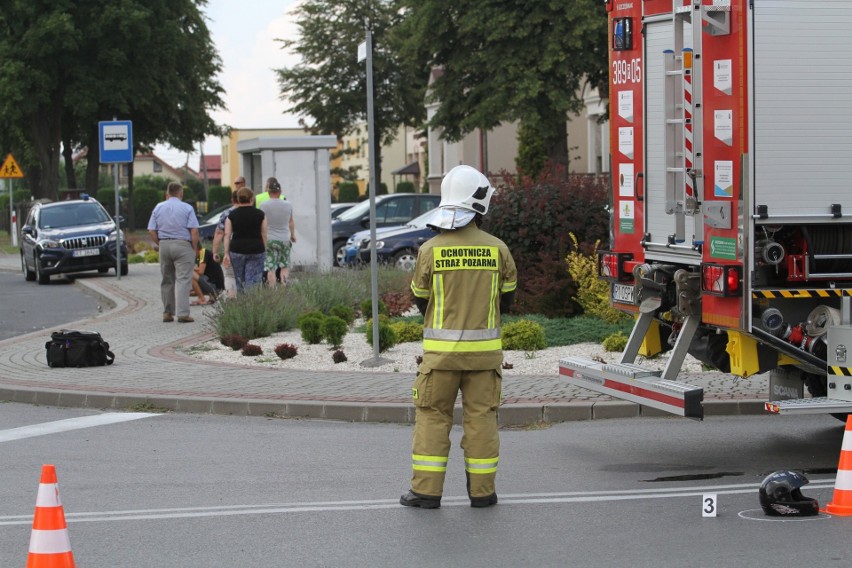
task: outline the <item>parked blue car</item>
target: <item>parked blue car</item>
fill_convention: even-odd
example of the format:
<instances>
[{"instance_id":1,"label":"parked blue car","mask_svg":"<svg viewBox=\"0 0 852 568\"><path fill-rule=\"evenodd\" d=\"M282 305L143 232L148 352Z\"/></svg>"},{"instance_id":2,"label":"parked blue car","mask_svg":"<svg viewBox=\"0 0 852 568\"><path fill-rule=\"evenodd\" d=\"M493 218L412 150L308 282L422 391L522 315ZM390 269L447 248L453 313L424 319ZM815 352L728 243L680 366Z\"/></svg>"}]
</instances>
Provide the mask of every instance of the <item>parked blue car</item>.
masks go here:
<instances>
[{"instance_id":1,"label":"parked blue car","mask_svg":"<svg viewBox=\"0 0 852 568\"><path fill-rule=\"evenodd\" d=\"M377 262L391 264L401 270L411 271L415 269L416 257L420 246L438 233L427 226L438 215L438 210L434 209L414 219L404 226L393 228L388 228L376 234L376 248ZM362 263L370 263L370 249L369 230L365 237L360 239L357 250L353 252ZM350 253L347 246L347 258ZM351 245L354 249L355 242Z\"/></svg>"}]
</instances>

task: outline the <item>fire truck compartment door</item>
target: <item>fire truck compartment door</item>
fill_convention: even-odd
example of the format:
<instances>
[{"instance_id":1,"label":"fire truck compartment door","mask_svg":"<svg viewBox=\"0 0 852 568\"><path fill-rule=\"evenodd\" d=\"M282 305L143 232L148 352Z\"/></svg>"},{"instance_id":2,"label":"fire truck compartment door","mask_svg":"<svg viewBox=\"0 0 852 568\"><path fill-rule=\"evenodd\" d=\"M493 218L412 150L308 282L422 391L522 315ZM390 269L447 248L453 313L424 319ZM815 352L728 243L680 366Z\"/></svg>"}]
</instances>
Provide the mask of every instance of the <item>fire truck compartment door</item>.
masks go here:
<instances>
[{"instance_id":1,"label":"fire truck compartment door","mask_svg":"<svg viewBox=\"0 0 852 568\"><path fill-rule=\"evenodd\" d=\"M678 247L665 247L670 235L675 235L679 214L671 212L671 200L667 193L667 178L674 176L668 182L682 188L685 182L683 173L674 174L667 171L674 151L682 155L678 160L682 162L683 135L682 128L669 127L667 136L667 118L674 110L666 108L666 100L681 100L683 87L681 77L669 82L669 87L675 90L667 97L665 91L667 87L664 50L675 50L675 41L674 25L689 26L681 20L665 20L661 21L649 21L646 25L645 58L646 118L645 219L646 232L650 234L650 243L657 243L646 247L646 258L651 259L684 261L688 258L700 259L700 253L690 250L695 232L695 223L703 221L701 215L680 215L685 225L684 240ZM683 33L684 47L692 47L691 34L687 28Z\"/></svg>"},{"instance_id":2,"label":"fire truck compartment door","mask_svg":"<svg viewBox=\"0 0 852 568\"><path fill-rule=\"evenodd\" d=\"M852 1L776 0L755 1L752 8L754 89L753 119L754 131L753 171L754 206L767 205L770 220L776 216L803 217L802 222L831 222L831 204L841 204L844 217L852 212L852 192L849 187L852 176L852 54Z\"/></svg>"}]
</instances>

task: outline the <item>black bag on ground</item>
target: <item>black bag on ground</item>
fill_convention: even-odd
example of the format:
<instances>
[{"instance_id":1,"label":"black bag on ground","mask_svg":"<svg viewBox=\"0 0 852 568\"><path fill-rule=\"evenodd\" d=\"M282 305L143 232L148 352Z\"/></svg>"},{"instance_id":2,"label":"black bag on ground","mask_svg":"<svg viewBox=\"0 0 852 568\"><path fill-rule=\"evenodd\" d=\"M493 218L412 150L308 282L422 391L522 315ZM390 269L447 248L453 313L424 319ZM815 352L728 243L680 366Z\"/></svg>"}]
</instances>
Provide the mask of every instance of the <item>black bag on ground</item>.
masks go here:
<instances>
[{"instance_id":1,"label":"black bag on ground","mask_svg":"<svg viewBox=\"0 0 852 568\"><path fill-rule=\"evenodd\" d=\"M111 365L116 357L109 349L109 344L103 340L99 333L88 331L62 330L51 334L51 340L45 343L47 362L50 367L81 367Z\"/></svg>"}]
</instances>

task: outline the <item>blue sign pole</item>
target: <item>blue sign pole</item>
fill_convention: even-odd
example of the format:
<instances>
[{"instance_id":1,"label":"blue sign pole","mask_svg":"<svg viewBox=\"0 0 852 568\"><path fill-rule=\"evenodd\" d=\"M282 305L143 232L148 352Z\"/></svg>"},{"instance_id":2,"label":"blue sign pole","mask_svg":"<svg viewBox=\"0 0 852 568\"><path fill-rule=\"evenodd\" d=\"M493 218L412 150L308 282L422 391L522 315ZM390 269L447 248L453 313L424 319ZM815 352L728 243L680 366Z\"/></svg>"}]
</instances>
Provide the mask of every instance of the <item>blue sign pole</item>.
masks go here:
<instances>
[{"instance_id":1,"label":"blue sign pole","mask_svg":"<svg viewBox=\"0 0 852 568\"><path fill-rule=\"evenodd\" d=\"M99 136L100 164L114 164L115 219L116 227L116 276L119 281L121 277L121 245L122 241L120 223L119 177L118 172L119 164L126 163L132 163L134 158L132 130L132 121L99 121Z\"/></svg>"}]
</instances>

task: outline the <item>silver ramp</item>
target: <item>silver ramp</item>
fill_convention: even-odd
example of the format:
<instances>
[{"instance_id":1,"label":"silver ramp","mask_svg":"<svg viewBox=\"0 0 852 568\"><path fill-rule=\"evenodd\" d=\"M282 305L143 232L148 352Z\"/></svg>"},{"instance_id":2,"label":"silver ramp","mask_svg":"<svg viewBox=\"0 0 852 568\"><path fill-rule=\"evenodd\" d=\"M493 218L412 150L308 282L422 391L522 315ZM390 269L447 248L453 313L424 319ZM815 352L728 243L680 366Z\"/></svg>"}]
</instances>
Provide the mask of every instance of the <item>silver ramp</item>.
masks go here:
<instances>
[{"instance_id":1,"label":"silver ramp","mask_svg":"<svg viewBox=\"0 0 852 568\"><path fill-rule=\"evenodd\" d=\"M695 419L703 420L703 388L661 378L661 371L652 371L634 364L622 363L603 363L573 356L560 359L560 376L569 383L603 394L655 408L677 415Z\"/></svg>"},{"instance_id":2,"label":"silver ramp","mask_svg":"<svg viewBox=\"0 0 852 568\"><path fill-rule=\"evenodd\" d=\"M852 413L852 402L822 397L795 399L779 401L770 401L765 403L765 409L769 412L777 414L801 414Z\"/></svg>"}]
</instances>

